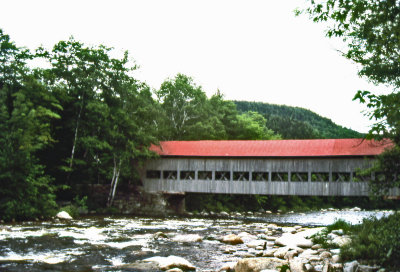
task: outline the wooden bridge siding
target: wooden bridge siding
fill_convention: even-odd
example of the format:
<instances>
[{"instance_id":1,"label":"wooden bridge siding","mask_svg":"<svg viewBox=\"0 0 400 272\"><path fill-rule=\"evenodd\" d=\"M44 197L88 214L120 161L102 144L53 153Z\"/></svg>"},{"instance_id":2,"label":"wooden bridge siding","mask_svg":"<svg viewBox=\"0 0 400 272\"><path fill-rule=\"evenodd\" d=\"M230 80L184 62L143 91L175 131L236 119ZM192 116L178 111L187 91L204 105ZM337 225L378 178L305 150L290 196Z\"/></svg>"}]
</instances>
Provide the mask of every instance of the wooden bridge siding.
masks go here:
<instances>
[{"instance_id":1,"label":"wooden bridge siding","mask_svg":"<svg viewBox=\"0 0 400 272\"><path fill-rule=\"evenodd\" d=\"M146 169L151 170L177 170L178 167L181 170L196 171L194 170L203 171L252 171L265 172L269 171L282 172L289 170L301 172L307 171L310 169L316 172L327 172L331 171L342 172L348 172L353 171L357 168L361 168L369 165L370 163L366 159L360 158L347 159L345 158L331 158L309 159L205 159L183 158L165 158L149 161L146 166Z\"/></svg>"},{"instance_id":2,"label":"wooden bridge siding","mask_svg":"<svg viewBox=\"0 0 400 272\"><path fill-rule=\"evenodd\" d=\"M161 191L166 192L184 192L207 193L230 194L247 194L270 195L287 195L310 196L368 196L368 184L365 182L339 182L335 183L325 182L315 182L311 183L307 182L298 182L294 183L288 182L262 182L240 181L232 181L190 180L179 181L175 180L162 180L148 179L145 184L146 191L153 192L157 192Z\"/></svg>"},{"instance_id":3,"label":"wooden bridge siding","mask_svg":"<svg viewBox=\"0 0 400 272\"><path fill-rule=\"evenodd\" d=\"M307 159L295 158L291 159L287 158L279 159L256 159L250 158L233 159L187 158L163 158L158 160L150 161L146 166L146 170L169 171L178 171L177 180L164 180L162 174L161 179L149 179L143 177L145 189L149 191L186 192L238 194L257 194L280 195L320 195L324 196L333 195L351 196L352 195L368 195L368 184L363 182L332 182L332 172L341 172L352 173L358 168L363 168L370 165L371 161L361 158L319 158ZM251 172L268 172L269 180L264 182L260 181L233 181L233 172L249 172L251 177ZM308 181L304 182L290 182L290 177L292 172L297 172L308 173ZM311 182L311 172L318 173L329 173L329 182ZM271 172L279 172L288 173L289 181L282 182L276 181L271 181ZM180 180L179 171L195 171L195 180ZM221 171L230 172L230 181L215 180L215 171ZM198 171L212 171L212 180L198 180Z\"/></svg>"}]
</instances>

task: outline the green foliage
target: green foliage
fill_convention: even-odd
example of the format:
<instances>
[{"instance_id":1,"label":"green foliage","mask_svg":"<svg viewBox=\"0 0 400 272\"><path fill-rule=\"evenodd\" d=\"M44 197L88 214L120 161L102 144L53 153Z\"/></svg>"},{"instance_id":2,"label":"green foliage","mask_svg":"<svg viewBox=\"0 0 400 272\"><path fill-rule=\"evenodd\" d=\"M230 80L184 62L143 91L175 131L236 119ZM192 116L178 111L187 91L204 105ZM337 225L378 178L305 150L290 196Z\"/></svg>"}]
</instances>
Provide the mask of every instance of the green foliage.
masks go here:
<instances>
[{"instance_id":1,"label":"green foliage","mask_svg":"<svg viewBox=\"0 0 400 272\"><path fill-rule=\"evenodd\" d=\"M265 118L256 112L247 112L240 114L236 109L235 104L229 101L224 101L222 95L219 91L209 99L200 87L195 84L191 78L185 75L178 74L174 79L167 79L155 93L160 104L159 111L160 118L156 120L161 140L223 140L227 139L242 140L274 139L279 138L273 131L267 128Z\"/></svg>"},{"instance_id":2,"label":"green foliage","mask_svg":"<svg viewBox=\"0 0 400 272\"><path fill-rule=\"evenodd\" d=\"M359 90L353 98L369 108L367 116L376 123L371 128L367 137L380 139L389 138L398 146L400 146L400 95L399 91L400 83L399 79L400 75L400 45L399 40L400 26L397 22L400 14L400 6L398 1L392 0L387 1L361 0L331 0L327 1L311 1L309 7L296 13L306 12L314 22L329 22L327 30L327 37L341 37L347 45L347 50L343 51L343 56L360 66L359 75L366 78L376 85L382 84L392 88L392 92L379 95L374 94L367 90ZM393 168L399 158L397 151L382 155L379 159L378 165L373 169L383 173L383 178L378 182L373 183L375 190L385 192L388 187L399 185L399 177L392 178ZM382 185L382 190L378 187Z\"/></svg>"},{"instance_id":3,"label":"green foliage","mask_svg":"<svg viewBox=\"0 0 400 272\"><path fill-rule=\"evenodd\" d=\"M66 206L60 208L62 209L59 210L64 211L71 215L73 218L77 218L81 213L83 213L87 212L88 209L87 204L87 196L85 196L80 199L79 196L75 196L72 203Z\"/></svg>"},{"instance_id":4,"label":"green foliage","mask_svg":"<svg viewBox=\"0 0 400 272\"><path fill-rule=\"evenodd\" d=\"M60 117L52 110L59 105L46 88L38 79L35 74L30 72L24 61L32 58L29 52L15 46L5 34L0 30L0 147L0 180L1 184L0 195L0 218L7 220L24 220L51 216L55 211L56 205L52 178L44 173L44 167L38 158L37 154L53 141L50 130L50 121Z\"/></svg>"},{"instance_id":5,"label":"green foliage","mask_svg":"<svg viewBox=\"0 0 400 272\"><path fill-rule=\"evenodd\" d=\"M352 229L351 243L341 248L341 257L344 262L356 259L365 261L370 264L374 264L382 266L392 271L396 270L400 265L400 245L398 242L400 238L400 213L396 213L380 219L373 218L365 219L362 224L354 226Z\"/></svg>"},{"instance_id":6,"label":"green foliage","mask_svg":"<svg viewBox=\"0 0 400 272\"><path fill-rule=\"evenodd\" d=\"M262 115L266 120L266 126L280 135L285 139L305 139L328 138L358 138L362 137L362 134L347 128L345 128L335 124L329 119L320 116L308 110L297 107L291 107L283 105L277 105L259 102L234 101L239 112L244 112L253 111Z\"/></svg>"},{"instance_id":7,"label":"green foliage","mask_svg":"<svg viewBox=\"0 0 400 272\"><path fill-rule=\"evenodd\" d=\"M332 231L337 230L343 230L343 234L347 234L351 232L353 228L353 225L341 219L337 219L333 224L329 225L324 229L318 233L312 236L311 238L314 244L319 244L324 248L336 248L339 246L338 245L331 242L327 237Z\"/></svg>"},{"instance_id":8,"label":"green foliage","mask_svg":"<svg viewBox=\"0 0 400 272\"><path fill-rule=\"evenodd\" d=\"M283 272L290 271L290 269L289 265L285 264L281 266L276 267L279 268L279 272Z\"/></svg>"}]
</instances>

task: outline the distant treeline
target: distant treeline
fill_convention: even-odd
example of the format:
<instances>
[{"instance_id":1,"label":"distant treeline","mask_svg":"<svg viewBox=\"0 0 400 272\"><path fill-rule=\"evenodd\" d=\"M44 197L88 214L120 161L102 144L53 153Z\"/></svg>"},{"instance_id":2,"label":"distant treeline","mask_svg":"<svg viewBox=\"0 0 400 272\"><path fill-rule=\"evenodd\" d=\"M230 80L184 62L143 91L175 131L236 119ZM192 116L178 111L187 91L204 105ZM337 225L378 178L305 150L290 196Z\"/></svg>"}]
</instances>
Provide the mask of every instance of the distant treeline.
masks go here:
<instances>
[{"instance_id":1,"label":"distant treeline","mask_svg":"<svg viewBox=\"0 0 400 272\"><path fill-rule=\"evenodd\" d=\"M281 135L283 139L320 139L324 138L328 139L341 138L362 138L364 135L358 132L341 126L336 124L329 119L321 116L309 110L302 108L283 105L278 105L259 102L238 101L234 101L239 112L244 112L253 111L262 115L267 121L267 127Z\"/></svg>"}]
</instances>

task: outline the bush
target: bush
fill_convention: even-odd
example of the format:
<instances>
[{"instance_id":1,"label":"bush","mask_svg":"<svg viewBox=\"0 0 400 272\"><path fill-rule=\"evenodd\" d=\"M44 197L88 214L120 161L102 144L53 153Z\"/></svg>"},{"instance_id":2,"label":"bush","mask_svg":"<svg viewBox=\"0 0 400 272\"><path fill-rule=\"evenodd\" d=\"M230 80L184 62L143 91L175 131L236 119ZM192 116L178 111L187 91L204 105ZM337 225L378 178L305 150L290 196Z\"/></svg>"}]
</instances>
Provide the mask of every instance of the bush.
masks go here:
<instances>
[{"instance_id":1,"label":"bush","mask_svg":"<svg viewBox=\"0 0 400 272\"><path fill-rule=\"evenodd\" d=\"M80 198L77 196L73 199L73 203L70 204L61 208L61 211L65 211L66 212L74 218L78 217L82 212L87 211L87 206L86 204L87 200L87 196L82 197L82 199L78 199Z\"/></svg>"},{"instance_id":2,"label":"bush","mask_svg":"<svg viewBox=\"0 0 400 272\"><path fill-rule=\"evenodd\" d=\"M365 219L362 224L353 227L352 232L352 242L341 249L341 256L344 261L356 260L363 260L370 264L376 264L389 269L398 269L400 266L400 216L399 212L394 214L380 219L373 218Z\"/></svg>"},{"instance_id":3,"label":"bush","mask_svg":"<svg viewBox=\"0 0 400 272\"><path fill-rule=\"evenodd\" d=\"M327 226L325 229L311 237L313 242L313 243L322 245L323 248L331 248L338 247L338 245L331 243L327 237L329 233L330 233L334 230L339 230L339 229L343 230L343 233L346 234L350 233L354 227L354 226L347 222L341 219L337 219L333 224Z\"/></svg>"}]
</instances>

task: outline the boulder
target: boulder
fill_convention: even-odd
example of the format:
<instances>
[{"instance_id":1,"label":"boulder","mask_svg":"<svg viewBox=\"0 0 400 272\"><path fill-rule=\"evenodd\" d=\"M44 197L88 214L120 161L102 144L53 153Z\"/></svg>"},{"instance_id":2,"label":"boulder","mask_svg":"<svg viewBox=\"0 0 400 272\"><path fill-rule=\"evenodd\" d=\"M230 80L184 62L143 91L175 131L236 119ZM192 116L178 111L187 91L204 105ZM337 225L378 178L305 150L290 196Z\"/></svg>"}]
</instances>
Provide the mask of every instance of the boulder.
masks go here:
<instances>
[{"instance_id":1,"label":"boulder","mask_svg":"<svg viewBox=\"0 0 400 272\"><path fill-rule=\"evenodd\" d=\"M306 229L303 231L293 234L289 233L285 233L280 237L275 240L275 244L281 246L298 247L305 248L309 248L313 246L313 245L312 241L307 238L321 231L324 228L313 228L311 229Z\"/></svg>"},{"instance_id":2,"label":"boulder","mask_svg":"<svg viewBox=\"0 0 400 272\"><path fill-rule=\"evenodd\" d=\"M275 240L279 237L271 236L265 236L265 240L272 241L277 241Z\"/></svg>"},{"instance_id":3,"label":"boulder","mask_svg":"<svg viewBox=\"0 0 400 272\"><path fill-rule=\"evenodd\" d=\"M239 244L243 244L243 242L242 238L237 235L233 234L229 234L229 235L224 236L221 238L221 242L234 245Z\"/></svg>"},{"instance_id":4,"label":"boulder","mask_svg":"<svg viewBox=\"0 0 400 272\"><path fill-rule=\"evenodd\" d=\"M333 264L331 262L331 271L328 272L343 272L343 265L341 263L337 263Z\"/></svg>"},{"instance_id":5,"label":"boulder","mask_svg":"<svg viewBox=\"0 0 400 272\"><path fill-rule=\"evenodd\" d=\"M333 255L331 261L333 264L340 263L341 259L340 261L340 256L338 255Z\"/></svg>"},{"instance_id":6,"label":"boulder","mask_svg":"<svg viewBox=\"0 0 400 272\"><path fill-rule=\"evenodd\" d=\"M332 258L332 254L331 253L327 251L322 251L324 252L321 252L319 256L323 259L328 259Z\"/></svg>"},{"instance_id":7,"label":"boulder","mask_svg":"<svg viewBox=\"0 0 400 272\"><path fill-rule=\"evenodd\" d=\"M173 268L166 271L167 272L183 272L183 270L179 268Z\"/></svg>"},{"instance_id":8,"label":"boulder","mask_svg":"<svg viewBox=\"0 0 400 272\"><path fill-rule=\"evenodd\" d=\"M274 254L274 257L281 259L284 259L285 255L288 253L289 249L288 247L283 247L279 248Z\"/></svg>"},{"instance_id":9,"label":"boulder","mask_svg":"<svg viewBox=\"0 0 400 272\"><path fill-rule=\"evenodd\" d=\"M290 269L291 272L306 272L305 265L300 259L293 259L289 261L289 265Z\"/></svg>"},{"instance_id":10,"label":"boulder","mask_svg":"<svg viewBox=\"0 0 400 272\"><path fill-rule=\"evenodd\" d=\"M227 212L223 211L222 212L221 211L219 215L223 217L229 217L229 214Z\"/></svg>"},{"instance_id":11,"label":"boulder","mask_svg":"<svg viewBox=\"0 0 400 272\"><path fill-rule=\"evenodd\" d=\"M314 267L310 264L308 263L307 263L304 265L305 271L315 271Z\"/></svg>"},{"instance_id":12,"label":"boulder","mask_svg":"<svg viewBox=\"0 0 400 272\"><path fill-rule=\"evenodd\" d=\"M156 263L159 269L164 270L170 270L168 269L178 268L184 270L194 270L197 268L185 259L181 257L170 255L172 256L165 257L161 257L157 256L145 259L144 262Z\"/></svg>"},{"instance_id":13,"label":"boulder","mask_svg":"<svg viewBox=\"0 0 400 272\"><path fill-rule=\"evenodd\" d=\"M264 240L253 240L251 241L247 243L246 242L246 246L250 248L254 248L261 247L261 249L264 249L266 246L266 241Z\"/></svg>"},{"instance_id":14,"label":"boulder","mask_svg":"<svg viewBox=\"0 0 400 272\"><path fill-rule=\"evenodd\" d=\"M268 250L263 253L263 257L273 257L275 253L275 252L279 249L276 248Z\"/></svg>"},{"instance_id":15,"label":"boulder","mask_svg":"<svg viewBox=\"0 0 400 272\"><path fill-rule=\"evenodd\" d=\"M0 231L8 231L9 232L13 230L11 228L6 226L1 226L0 224Z\"/></svg>"},{"instance_id":16,"label":"boulder","mask_svg":"<svg viewBox=\"0 0 400 272\"><path fill-rule=\"evenodd\" d=\"M351 242L351 238L347 236L338 236L332 240L332 243L339 245L341 247L350 243Z\"/></svg>"},{"instance_id":17,"label":"boulder","mask_svg":"<svg viewBox=\"0 0 400 272\"><path fill-rule=\"evenodd\" d=\"M275 240L275 244L279 246L290 246L294 247L311 248L313 244L311 240L307 239L300 235L292 234L288 233L284 233L283 235Z\"/></svg>"},{"instance_id":18,"label":"boulder","mask_svg":"<svg viewBox=\"0 0 400 272\"><path fill-rule=\"evenodd\" d=\"M298 252L295 250L292 249L290 250L285 254L284 259L290 260L294 259L295 256L298 256Z\"/></svg>"},{"instance_id":19,"label":"boulder","mask_svg":"<svg viewBox=\"0 0 400 272\"><path fill-rule=\"evenodd\" d=\"M311 249L316 250L323 248L322 247L322 245L320 244L316 244L312 246Z\"/></svg>"},{"instance_id":20,"label":"boulder","mask_svg":"<svg viewBox=\"0 0 400 272\"><path fill-rule=\"evenodd\" d=\"M282 230L282 232L287 233L291 233L293 234L297 232L297 230L293 227L283 227Z\"/></svg>"},{"instance_id":21,"label":"boulder","mask_svg":"<svg viewBox=\"0 0 400 272\"><path fill-rule=\"evenodd\" d=\"M257 237L249 233L245 232L242 232L237 235L238 236L242 239L244 243L248 243L254 240L257 240Z\"/></svg>"},{"instance_id":22,"label":"boulder","mask_svg":"<svg viewBox=\"0 0 400 272\"><path fill-rule=\"evenodd\" d=\"M343 271L344 272L356 272L359 265L360 264L356 261L352 261L354 262L349 262L344 264Z\"/></svg>"},{"instance_id":23,"label":"boulder","mask_svg":"<svg viewBox=\"0 0 400 272\"><path fill-rule=\"evenodd\" d=\"M157 232L152 235L153 239L157 240L158 239L168 239L168 238L167 234L166 234L162 232Z\"/></svg>"},{"instance_id":24,"label":"boulder","mask_svg":"<svg viewBox=\"0 0 400 272\"><path fill-rule=\"evenodd\" d=\"M269 258L262 257L258 258L245 258L238 261L235 267L235 272L260 272L267 269L272 270L279 270L278 266L279 267L289 264L286 260L282 260L277 258Z\"/></svg>"},{"instance_id":25,"label":"boulder","mask_svg":"<svg viewBox=\"0 0 400 272\"><path fill-rule=\"evenodd\" d=\"M234 271L234 267L235 269L236 262L230 262L226 263L217 271L221 272L225 271L227 272Z\"/></svg>"},{"instance_id":26,"label":"boulder","mask_svg":"<svg viewBox=\"0 0 400 272\"><path fill-rule=\"evenodd\" d=\"M201 242L203 239L204 238L197 234L188 234L184 235L178 235L172 238L172 241L177 242L188 242L186 243L195 242Z\"/></svg>"},{"instance_id":27,"label":"boulder","mask_svg":"<svg viewBox=\"0 0 400 272\"><path fill-rule=\"evenodd\" d=\"M65 220L72 220L73 218L66 212L64 211L60 211L62 212L57 213L56 218L57 218Z\"/></svg>"}]
</instances>

